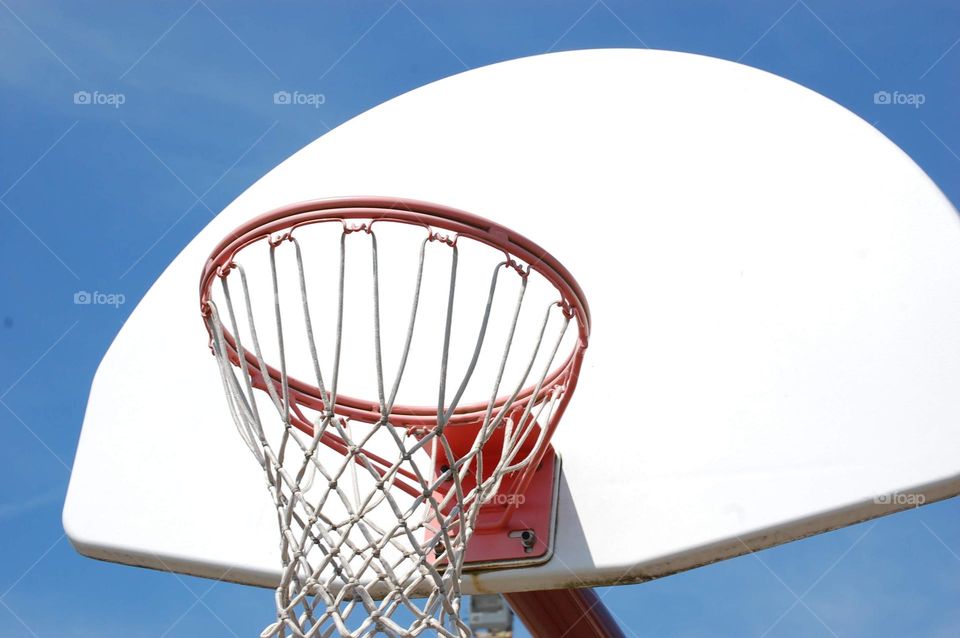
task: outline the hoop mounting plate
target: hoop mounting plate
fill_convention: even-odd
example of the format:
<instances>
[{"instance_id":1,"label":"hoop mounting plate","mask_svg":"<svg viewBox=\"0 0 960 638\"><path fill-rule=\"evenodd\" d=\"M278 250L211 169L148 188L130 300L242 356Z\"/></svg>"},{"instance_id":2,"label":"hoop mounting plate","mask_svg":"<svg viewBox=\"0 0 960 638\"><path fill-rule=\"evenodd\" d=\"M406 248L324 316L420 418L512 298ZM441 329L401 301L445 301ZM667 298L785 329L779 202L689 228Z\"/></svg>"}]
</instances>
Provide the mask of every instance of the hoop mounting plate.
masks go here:
<instances>
[{"instance_id":1,"label":"hoop mounting plate","mask_svg":"<svg viewBox=\"0 0 960 638\"><path fill-rule=\"evenodd\" d=\"M507 566L524 566L541 564L549 560L553 553L557 515L557 500L561 465L560 458L551 447L545 455L525 492L519 495L503 495L509 499L518 499L512 502L486 505L480 511L477 529L467 545L464 571ZM492 528L484 529L484 525L493 525L504 516L508 507L513 510L505 525Z\"/></svg>"}]
</instances>

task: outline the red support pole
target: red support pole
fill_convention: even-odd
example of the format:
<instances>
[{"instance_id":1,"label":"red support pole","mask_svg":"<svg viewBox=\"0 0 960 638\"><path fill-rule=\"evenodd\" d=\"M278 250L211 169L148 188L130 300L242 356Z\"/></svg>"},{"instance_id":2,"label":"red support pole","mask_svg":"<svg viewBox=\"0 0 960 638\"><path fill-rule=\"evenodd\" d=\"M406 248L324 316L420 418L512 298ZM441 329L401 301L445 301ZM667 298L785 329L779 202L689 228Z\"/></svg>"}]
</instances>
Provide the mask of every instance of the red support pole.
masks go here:
<instances>
[{"instance_id":1,"label":"red support pole","mask_svg":"<svg viewBox=\"0 0 960 638\"><path fill-rule=\"evenodd\" d=\"M582 589L565 589L523 592L504 594L505 599L530 632L534 638L624 638L624 634L610 613L593 590L589 588Z\"/></svg>"}]
</instances>

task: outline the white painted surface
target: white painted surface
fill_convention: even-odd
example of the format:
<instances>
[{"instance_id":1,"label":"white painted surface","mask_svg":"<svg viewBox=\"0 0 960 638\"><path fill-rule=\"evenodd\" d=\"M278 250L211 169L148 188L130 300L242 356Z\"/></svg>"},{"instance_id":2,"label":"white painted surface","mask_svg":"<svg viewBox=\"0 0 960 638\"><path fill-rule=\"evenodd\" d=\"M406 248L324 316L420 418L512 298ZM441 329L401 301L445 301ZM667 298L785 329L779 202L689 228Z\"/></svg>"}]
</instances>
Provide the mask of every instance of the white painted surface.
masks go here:
<instances>
[{"instance_id":1,"label":"white painted surface","mask_svg":"<svg viewBox=\"0 0 960 638\"><path fill-rule=\"evenodd\" d=\"M564 467L555 557L545 566L481 574L467 584L467 591L529 589L657 576L906 507L874 503L874 497L894 491L922 493L930 500L960 494L960 221L952 205L908 157L867 123L820 95L757 69L699 56L647 50L600 50L553 54L503 63L458 75L405 94L346 123L293 156L245 192L192 241L149 291L114 341L94 379L64 513L64 526L78 551L98 558L270 586L278 573L277 526L260 470L233 430L199 311L196 286L204 260L217 241L245 220L279 205L326 196L385 195L435 201L494 219L530 237L556 255L582 284L591 305L594 327L581 382L555 440Z\"/></svg>"}]
</instances>

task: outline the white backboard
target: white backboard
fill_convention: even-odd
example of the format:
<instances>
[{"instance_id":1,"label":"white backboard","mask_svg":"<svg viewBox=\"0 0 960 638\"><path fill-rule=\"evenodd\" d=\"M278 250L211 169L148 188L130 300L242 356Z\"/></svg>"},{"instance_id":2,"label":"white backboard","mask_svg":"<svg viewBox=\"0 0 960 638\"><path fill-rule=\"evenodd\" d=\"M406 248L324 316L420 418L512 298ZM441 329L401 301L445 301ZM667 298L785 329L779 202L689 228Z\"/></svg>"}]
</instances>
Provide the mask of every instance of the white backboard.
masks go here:
<instances>
[{"instance_id":1,"label":"white backboard","mask_svg":"<svg viewBox=\"0 0 960 638\"><path fill-rule=\"evenodd\" d=\"M324 197L391 196L436 202L490 218L531 238L555 255L575 275L591 303L593 332L580 383L554 441L563 461L555 552L545 565L472 574L464 592L538 589L646 580L910 507L920 495L928 502L960 494L960 220L955 209L918 166L878 131L836 103L791 82L746 66L690 54L643 50L588 50L525 58L469 71L400 96L342 125L288 159L246 191L191 242L153 285L111 345L94 378L64 512L64 527L77 550L94 558L272 587L279 575L278 524L259 468L235 432L198 308L197 283L207 254L228 232L258 214L285 204Z\"/></svg>"}]
</instances>

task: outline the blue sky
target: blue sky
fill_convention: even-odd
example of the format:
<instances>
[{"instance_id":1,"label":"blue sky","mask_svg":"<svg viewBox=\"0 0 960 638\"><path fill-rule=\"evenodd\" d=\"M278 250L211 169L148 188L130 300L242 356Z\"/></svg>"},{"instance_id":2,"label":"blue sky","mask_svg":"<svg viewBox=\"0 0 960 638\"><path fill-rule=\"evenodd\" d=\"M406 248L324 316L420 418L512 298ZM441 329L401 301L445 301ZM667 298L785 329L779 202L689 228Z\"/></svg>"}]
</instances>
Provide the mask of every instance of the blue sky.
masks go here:
<instances>
[{"instance_id":1,"label":"blue sky","mask_svg":"<svg viewBox=\"0 0 960 638\"><path fill-rule=\"evenodd\" d=\"M163 268L214 214L279 161L336 125L398 94L450 74L508 59L551 51L593 47L649 47L703 53L772 71L826 95L869 121L913 157L956 205L960 200L960 6L956 2L806 1L629 3L612 0L443 2L263 3L188 0L157 3L54 3L32 0L0 0L0 261L0 428L0 636L256 636L273 614L272 592L95 562L76 555L63 535L60 514L88 391L96 365L131 310ZM645 584L601 591L630 636L957 636L960 623L960 502L955 499ZM276 106L271 97L278 89L324 95L323 105ZM85 289L124 295L120 306L74 304L74 294ZM913 104L875 104L877 91L913 96Z\"/></svg>"}]
</instances>

